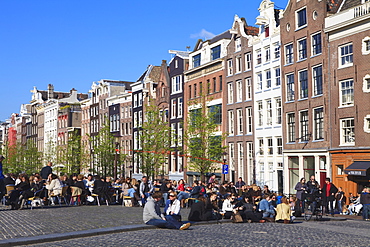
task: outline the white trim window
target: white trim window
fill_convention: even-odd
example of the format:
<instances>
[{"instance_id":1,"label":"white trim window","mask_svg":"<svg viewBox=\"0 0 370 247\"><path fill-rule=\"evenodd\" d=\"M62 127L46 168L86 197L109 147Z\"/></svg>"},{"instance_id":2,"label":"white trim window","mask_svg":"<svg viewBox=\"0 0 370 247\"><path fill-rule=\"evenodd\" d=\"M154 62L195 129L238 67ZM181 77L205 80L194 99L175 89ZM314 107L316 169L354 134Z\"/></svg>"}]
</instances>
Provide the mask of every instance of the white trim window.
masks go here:
<instances>
[{"instance_id":1,"label":"white trim window","mask_svg":"<svg viewBox=\"0 0 370 247\"><path fill-rule=\"evenodd\" d=\"M251 70L252 66L252 56L251 52L246 53L244 54L245 62L245 70L248 71L246 70Z\"/></svg>"},{"instance_id":2,"label":"white trim window","mask_svg":"<svg viewBox=\"0 0 370 247\"><path fill-rule=\"evenodd\" d=\"M182 146L183 140L183 123L181 122L178 123L178 127L177 140L178 146Z\"/></svg>"},{"instance_id":3,"label":"white trim window","mask_svg":"<svg viewBox=\"0 0 370 247\"><path fill-rule=\"evenodd\" d=\"M228 60L227 61L227 76L229 76L233 75L233 61L234 60L230 59Z\"/></svg>"},{"instance_id":4,"label":"white trim window","mask_svg":"<svg viewBox=\"0 0 370 247\"><path fill-rule=\"evenodd\" d=\"M266 109L267 107L266 111L267 115L266 113L267 116L266 125L271 126L272 124L272 101L271 99L267 99L266 102Z\"/></svg>"},{"instance_id":5,"label":"white trim window","mask_svg":"<svg viewBox=\"0 0 370 247\"><path fill-rule=\"evenodd\" d=\"M263 103L262 101L258 101L257 103L258 117L258 126L263 126Z\"/></svg>"},{"instance_id":6,"label":"white trim window","mask_svg":"<svg viewBox=\"0 0 370 247\"><path fill-rule=\"evenodd\" d=\"M257 49L259 50L256 50L256 55L257 53L256 60L256 64L258 65L262 63L262 56L261 49Z\"/></svg>"},{"instance_id":7,"label":"white trim window","mask_svg":"<svg viewBox=\"0 0 370 247\"><path fill-rule=\"evenodd\" d=\"M293 73L291 74L286 75L286 85L287 83L286 92L286 100L289 101L294 101L295 97L295 86L294 79L294 75Z\"/></svg>"},{"instance_id":8,"label":"white trim window","mask_svg":"<svg viewBox=\"0 0 370 247\"><path fill-rule=\"evenodd\" d=\"M275 71L275 86L280 86L281 84L281 71L280 67L278 67L274 69Z\"/></svg>"},{"instance_id":9,"label":"white trim window","mask_svg":"<svg viewBox=\"0 0 370 247\"><path fill-rule=\"evenodd\" d=\"M366 37L362 40L362 53L363 55L367 55L370 54L370 37L368 36Z\"/></svg>"},{"instance_id":10,"label":"white trim window","mask_svg":"<svg viewBox=\"0 0 370 247\"><path fill-rule=\"evenodd\" d=\"M341 145L354 145L355 143L355 131L354 118L345 118L347 119L342 119L340 120L341 124L341 132L340 141Z\"/></svg>"},{"instance_id":11,"label":"white trim window","mask_svg":"<svg viewBox=\"0 0 370 247\"><path fill-rule=\"evenodd\" d=\"M252 96L252 91L251 78L249 77L250 78L245 78L246 95L246 100L251 100Z\"/></svg>"},{"instance_id":12,"label":"white trim window","mask_svg":"<svg viewBox=\"0 0 370 247\"><path fill-rule=\"evenodd\" d=\"M318 96L323 94L323 84L322 69L322 65L318 65L320 66L313 67L312 71L312 75L313 79L312 78L313 84L313 90L314 88L313 94L314 96Z\"/></svg>"},{"instance_id":13,"label":"white trim window","mask_svg":"<svg viewBox=\"0 0 370 247\"><path fill-rule=\"evenodd\" d=\"M243 144L242 142L238 142L237 144L238 152L238 171L241 172L242 175L244 173L243 169L244 171L244 149Z\"/></svg>"},{"instance_id":14,"label":"white trim window","mask_svg":"<svg viewBox=\"0 0 370 247\"><path fill-rule=\"evenodd\" d=\"M307 142L309 140L308 127L308 110L305 110L300 112L300 142Z\"/></svg>"},{"instance_id":15,"label":"white trim window","mask_svg":"<svg viewBox=\"0 0 370 247\"><path fill-rule=\"evenodd\" d=\"M228 134L231 136L235 135L234 134L234 114L233 110L229 110L228 113Z\"/></svg>"},{"instance_id":16,"label":"white trim window","mask_svg":"<svg viewBox=\"0 0 370 247\"><path fill-rule=\"evenodd\" d=\"M282 105L281 98L279 97L275 99L275 106L276 114L275 118L276 116L276 122L274 123L278 124L281 124L282 116Z\"/></svg>"},{"instance_id":17,"label":"white trim window","mask_svg":"<svg viewBox=\"0 0 370 247\"><path fill-rule=\"evenodd\" d=\"M351 43L349 43L338 47L339 51L338 50L339 58L339 67L343 67L352 66L353 64L353 44Z\"/></svg>"},{"instance_id":18,"label":"white trim window","mask_svg":"<svg viewBox=\"0 0 370 247\"><path fill-rule=\"evenodd\" d=\"M243 89L242 86L242 80L238 80L237 82L236 80L236 102L242 102Z\"/></svg>"},{"instance_id":19,"label":"white trim window","mask_svg":"<svg viewBox=\"0 0 370 247\"><path fill-rule=\"evenodd\" d=\"M323 140L324 138L324 118L323 107L318 107L320 108L316 108L313 110L314 120L314 129L313 127L314 133L314 137L313 135L314 140Z\"/></svg>"},{"instance_id":20,"label":"white trim window","mask_svg":"<svg viewBox=\"0 0 370 247\"><path fill-rule=\"evenodd\" d=\"M296 28L299 29L304 27L307 26L307 11L306 7L303 8L296 11Z\"/></svg>"},{"instance_id":21,"label":"white trim window","mask_svg":"<svg viewBox=\"0 0 370 247\"><path fill-rule=\"evenodd\" d=\"M180 97L178 99L178 110L177 108L178 112L178 118L182 117L183 115L183 99L184 98Z\"/></svg>"},{"instance_id":22,"label":"white trim window","mask_svg":"<svg viewBox=\"0 0 370 247\"><path fill-rule=\"evenodd\" d=\"M253 120L252 107L247 107L246 110L246 134L252 134L253 130Z\"/></svg>"},{"instance_id":23,"label":"white trim window","mask_svg":"<svg viewBox=\"0 0 370 247\"><path fill-rule=\"evenodd\" d=\"M301 70L303 71L299 71L299 83L300 95L300 99L304 99L308 98L308 74L307 70Z\"/></svg>"},{"instance_id":24,"label":"white trim window","mask_svg":"<svg viewBox=\"0 0 370 247\"><path fill-rule=\"evenodd\" d=\"M298 60L303 60L307 58L307 39L305 38L298 40L297 49L298 47Z\"/></svg>"},{"instance_id":25,"label":"white trim window","mask_svg":"<svg viewBox=\"0 0 370 247\"><path fill-rule=\"evenodd\" d=\"M285 63L286 65L291 64L292 64L294 60L294 56L293 45L292 43L290 44L285 45Z\"/></svg>"},{"instance_id":26,"label":"white trim window","mask_svg":"<svg viewBox=\"0 0 370 247\"><path fill-rule=\"evenodd\" d=\"M176 112L177 108L176 99L171 99L171 119L176 118Z\"/></svg>"},{"instance_id":27,"label":"white trim window","mask_svg":"<svg viewBox=\"0 0 370 247\"><path fill-rule=\"evenodd\" d=\"M237 112L237 135L242 135L243 133L243 113L242 109L238 109L236 110Z\"/></svg>"},{"instance_id":28,"label":"white trim window","mask_svg":"<svg viewBox=\"0 0 370 247\"><path fill-rule=\"evenodd\" d=\"M241 51L241 46L242 48L241 42L241 38L239 37L238 36L235 40L235 52L237 52Z\"/></svg>"},{"instance_id":29,"label":"white trim window","mask_svg":"<svg viewBox=\"0 0 370 247\"><path fill-rule=\"evenodd\" d=\"M234 102L233 93L234 95L233 88L233 84L234 83L230 82L227 84L228 92L228 104L233 104Z\"/></svg>"},{"instance_id":30,"label":"white trim window","mask_svg":"<svg viewBox=\"0 0 370 247\"><path fill-rule=\"evenodd\" d=\"M367 74L363 79L363 92L369 93L370 91L370 74Z\"/></svg>"},{"instance_id":31,"label":"white trim window","mask_svg":"<svg viewBox=\"0 0 370 247\"><path fill-rule=\"evenodd\" d=\"M263 49L265 49L265 60L266 62L270 61L271 57L271 55L270 46L267 46Z\"/></svg>"},{"instance_id":32,"label":"white trim window","mask_svg":"<svg viewBox=\"0 0 370 247\"><path fill-rule=\"evenodd\" d=\"M242 58L241 56L237 56L236 59L236 73L241 73L242 71Z\"/></svg>"},{"instance_id":33,"label":"white trim window","mask_svg":"<svg viewBox=\"0 0 370 247\"><path fill-rule=\"evenodd\" d=\"M312 47L312 56L314 56L318 55L322 53L322 48L321 33L315 33L317 34L313 34L312 37L311 41Z\"/></svg>"},{"instance_id":34,"label":"white trim window","mask_svg":"<svg viewBox=\"0 0 370 247\"><path fill-rule=\"evenodd\" d=\"M364 132L369 133L370 133L370 114L369 114L365 116L364 121Z\"/></svg>"},{"instance_id":35,"label":"white trim window","mask_svg":"<svg viewBox=\"0 0 370 247\"><path fill-rule=\"evenodd\" d=\"M294 143L296 141L295 138L295 113L287 113L287 139L289 143Z\"/></svg>"},{"instance_id":36,"label":"white trim window","mask_svg":"<svg viewBox=\"0 0 370 247\"><path fill-rule=\"evenodd\" d=\"M265 71L266 79L266 87L267 89L271 88L271 71L270 69Z\"/></svg>"},{"instance_id":37,"label":"white trim window","mask_svg":"<svg viewBox=\"0 0 370 247\"><path fill-rule=\"evenodd\" d=\"M353 79L349 79L340 82L340 102L341 106L350 106L354 104L354 84Z\"/></svg>"},{"instance_id":38,"label":"white trim window","mask_svg":"<svg viewBox=\"0 0 370 247\"><path fill-rule=\"evenodd\" d=\"M279 43L275 43L274 46L274 59L276 59L280 58L280 47Z\"/></svg>"},{"instance_id":39,"label":"white trim window","mask_svg":"<svg viewBox=\"0 0 370 247\"><path fill-rule=\"evenodd\" d=\"M257 73L257 90L262 90L262 84L263 82L262 77L262 73Z\"/></svg>"},{"instance_id":40,"label":"white trim window","mask_svg":"<svg viewBox=\"0 0 370 247\"><path fill-rule=\"evenodd\" d=\"M178 93L182 91L182 86L181 88L182 82L182 75L177 75L179 76L172 77L172 93Z\"/></svg>"}]
</instances>

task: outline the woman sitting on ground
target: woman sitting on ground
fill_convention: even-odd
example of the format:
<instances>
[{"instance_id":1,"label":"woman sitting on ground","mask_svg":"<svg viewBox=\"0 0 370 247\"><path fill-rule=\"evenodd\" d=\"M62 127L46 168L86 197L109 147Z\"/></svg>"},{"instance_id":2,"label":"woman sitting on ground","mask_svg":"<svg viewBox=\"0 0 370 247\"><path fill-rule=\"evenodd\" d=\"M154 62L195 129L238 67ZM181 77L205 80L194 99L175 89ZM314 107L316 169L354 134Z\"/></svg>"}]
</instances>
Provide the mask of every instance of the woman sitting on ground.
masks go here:
<instances>
[{"instance_id":1,"label":"woman sitting on ground","mask_svg":"<svg viewBox=\"0 0 370 247\"><path fill-rule=\"evenodd\" d=\"M171 220L168 219L171 218L177 221L181 221L180 208L181 210L180 202L181 201L177 200L177 193L173 191L169 191L169 198L165 203L165 211L166 217L165 215L166 220L172 221Z\"/></svg>"},{"instance_id":2,"label":"woman sitting on ground","mask_svg":"<svg viewBox=\"0 0 370 247\"><path fill-rule=\"evenodd\" d=\"M262 219L262 213L258 212L256 212L256 206L254 206L251 202L252 199L249 197L244 196L241 201L236 204L234 213L239 212L243 219L243 222L250 222L248 223L254 222L258 222L262 223L266 221Z\"/></svg>"},{"instance_id":3,"label":"woman sitting on ground","mask_svg":"<svg viewBox=\"0 0 370 247\"><path fill-rule=\"evenodd\" d=\"M281 204L278 204L276 209L276 213L275 222L287 224L290 223L292 223L295 218L296 217L292 216L291 207L286 197L283 197L281 200Z\"/></svg>"},{"instance_id":4,"label":"woman sitting on ground","mask_svg":"<svg viewBox=\"0 0 370 247\"><path fill-rule=\"evenodd\" d=\"M219 212L220 211L218 205L217 194L215 193L211 193L207 199L206 204L204 218L204 220L208 221L209 220L217 220L221 219L221 216Z\"/></svg>"},{"instance_id":5,"label":"woman sitting on ground","mask_svg":"<svg viewBox=\"0 0 370 247\"><path fill-rule=\"evenodd\" d=\"M232 195L228 195L226 199L223 201L222 208L223 218L226 219L230 219L232 215L234 207L236 196L235 194L230 194Z\"/></svg>"},{"instance_id":6,"label":"woman sitting on ground","mask_svg":"<svg viewBox=\"0 0 370 247\"><path fill-rule=\"evenodd\" d=\"M204 219L205 210L206 198L203 196L199 196L198 199L194 200L194 202L192 203L190 212L188 218L188 220L193 221L203 221Z\"/></svg>"}]
</instances>

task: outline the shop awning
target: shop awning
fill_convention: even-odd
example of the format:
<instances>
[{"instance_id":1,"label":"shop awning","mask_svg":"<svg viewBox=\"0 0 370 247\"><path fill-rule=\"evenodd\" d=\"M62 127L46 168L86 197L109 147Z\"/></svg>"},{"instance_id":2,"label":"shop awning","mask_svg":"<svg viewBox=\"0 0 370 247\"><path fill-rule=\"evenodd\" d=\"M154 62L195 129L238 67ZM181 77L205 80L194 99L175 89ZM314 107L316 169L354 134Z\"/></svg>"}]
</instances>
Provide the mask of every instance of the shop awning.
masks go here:
<instances>
[{"instance_id":1,"label":"shop awning","mask_svg":"<svg viewBox=\"0 0 370 247\"><path fill-rule=\"evenodd\" d=\"M370 161L356 161L351 164L351 165L346 168L345 168L344 172L349 175L360 176L366 176L367 171L370 167Z\"/></svg>"}]
</instances>

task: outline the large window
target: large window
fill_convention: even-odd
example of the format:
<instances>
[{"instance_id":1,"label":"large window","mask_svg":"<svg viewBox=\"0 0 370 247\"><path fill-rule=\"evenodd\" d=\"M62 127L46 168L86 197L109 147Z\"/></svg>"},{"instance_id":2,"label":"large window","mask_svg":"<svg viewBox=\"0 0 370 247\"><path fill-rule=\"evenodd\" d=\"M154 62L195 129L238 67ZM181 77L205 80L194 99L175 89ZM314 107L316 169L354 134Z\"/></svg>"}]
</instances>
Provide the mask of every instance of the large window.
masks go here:
<instances>
[{"instance_id":1,"label":"large window","mask_svg":"<svg viewBox=\"0 0 370 247\"><path fill-rule=\"evenodd\" d=\"M183 115L183 98L181 97L179 98L178 99L178 117L182 117Z\"/></svg>"},{"instance_id":2,"label":"large window","mask_svg":"<svg viewBox=\"0 0 370 247\"><path fill-rule=\"evenodd\" d=\"M262 62L262 56L261 49L257 49L259 50L256 50L257 58L257 64L261 64Z\"/></svg>"},{"instance_id":3,"label":"large window","mask_svg":"<svg viewBox=\"0 0 370 247\"><path fill-rule=\"evenodd\" d=\"M281 124L282 108L281 98L277 98L275 99L276 111L276 124Z\"/></svg>"},{"instance_id":4,"label":"large window","mask_svg":"<svg viewBox=\"0 0 370 247\"><path fill-rule=\"evenodd\" d=\"M246 100L250 100L252 97L252 91L251 78L245 78L246 95Z\"/></svg>"},{"instance_id":5,"label":"large window","mask_svg":"<svg viewBox=\"0 0 370 247\"><path fill-rule=\"evenodd\" d=\"M227 84L228 92L228 104L230 104L234 103L233 94L234 94L233 89L233 84L234 83L230 82Z\"/></svg>"},{"instance_id":6,"label":"large window","mask_svg":"<svg viewBox=\"0 0 370 247\"><path fill-rule=\"evenodd\" d=\"M262 73L258 73L257 76L257 90L262 90Z\"/></svg>"},{"instance_id":7,"label":"large window","mask_svg":"<svg viewBox=\"0 0 370 247\"><path fill-rule=\"evenodd\" d=\"M303 27L307 25L307 13L306 8L304 8L302 9L297 11L296 22L297 20L297 28L299 28Z\"/></svg>"},{"instance_id":8,"label":"large window","mask_svg":"<svg viewBox=\"0 0 370 247\"><path fill-rule=\"evenodd\" d=\"M340 135L341 144L354 144L355 142L355 131L354 118L348 118L346 119L341 119L341 137Z\"/></svg>"},{"instance_id":9,"label":"large window","mask_svg":"<svg viewBox=\"0 0 370 247\"><path fill-rule=\"evenodd\" d=\"M252 114L252 107L247 107L246 110L246 131L247 133L245 134L252 134L252 129L253 131L252 126L253 121Z\"/></svg>"},{"instance_id":10,"label":"large window","mask_svg":"<svg viewBox=\"0 0 370 247\"><path fill-rule=\"evenodd\" d=\"M293 101L295 99L294 84L294 74L290 74L286 76L287 88L287 99L285 100L289 101Z\"/></svg>"},{"instance_id":11,"label":"large window","mask_svg":"<svg viewBox=\"0 0 370 247\"><path fill-rule=\"evenodd\" d=\"M227 61L227 75L229 76L233 75L233 61L234 60L230 59L228 60Z\"/></svg>"},{"instance_id":12,"label":"large window","mask_svg":"<svg viewBox=\"0 0 370 247\"><path fill-rule=\"evenodd\" d=\"M308 85L307 70L304 70L299 72L299 79L300 95L300 99L303 99L308 98Z\"/></svg>"},{"instance_id":13,"label":"large window","mask_svg":"<svg viewBox=\"0 0 370 247\"><path fill-rule=\"evenodd\" d=\"M312 55L314 56L322 53L322 46L321 37L321 33L317 33L317 34L312 35Z\"/></svg>"},{"instance_id":14,"label":"large window","mask_svg":"<svg viewBox=\"0 0 370 247\"><path fill-rule=\"evenodd\" d=\"M288 142L295 142L295 113L288 113L287 116L287 135Z\"/></svg>"},{"instance_id":15,"label":"large window","mask_svg":"<svg viewBox=\"0 0 370 247\"><path fill-rule=\"evenodd\" d=\"M236 110L237 112L237 133L238 135L242 135L243 133L243 113L242 109L238 109Z\"/></svg>"},{"instance_id":16,"label":"large window","mask_svg":"<svg viewBox=\"0 0 370 247\"><path fill-rule=\"evenodd\" d=\"M351 43L339 47L339 66L351 66L353 63L353 47L352 43Z\"/></svg>"},{"instance_id":17,"label":"large window","mask_svg":"<svg viewBox=\"0 0 370 247\"><path fill-rule=\"evenodd\" d=\"M252 57L250 52L248 53L247 53L243 56L245 56L245 70L250 70L252 66Z\"/></svg>"},{"instance_id":18,"label":"large window","mask_svg":"<svg viewBox=\"0 0 370 247\"><path fill-rule=\"evenodd\" d=\"M300 141L307 141L309 140L308 129L308 111L301 111L300 114Z\"/></svg>"},{"instance_id":19,"label":"large window","mask_svg":"<svg viewBox=\"0 0 370 247\"><path fill-rule=\"evenodd\" d=\"M176 118L176 114L177 104L176 99L172 99L171 102L171 118Z\"/></svg>"},{"instance_id":20,"label":"large window","mask_svg":"<svg viewBox=\"0 0 370 247\"><path fill-rule=\"evenodd\" d=\"M324 138L323 133L324 135L324 127L323 112L323 108L322 107L314 109L314 140L323 140Z\"/></svg>"},{"instance_id":21,"label":"large window","mask_svg":"<svg viewBox=\"0 0 370 247\"><path fill-rule=\"evenodd\" d=\"M271 56L270 47L271 46L266 46L265 49L265 59L266 63L268 61L270 61Z\"/></svg>"},{"instance_id":22,"label":"large window","mask_svg":"<svg viewBox=\"0 0 370 247\"><path fill-rule=\"evenodd\" d=\"M279 137L277 139L277 153L278 155L282 155L283 151L282 139L283 138Z\"/></svg>"},{"instance_id":23,"label":"large window","mask_svg":"<svg viewBox=\"0 0 370 247\"><path fill-rule=\"evenodd\" d=\"M257 106L258 110L258 126L262 126L263 124L263 103L262 101L258 101L257 104L258 108Z\"/></svg>"},{"instance_id":24,"label":"large window","mask_svg":"<svg viewBox=\"0 0 370 247\"><path fill-rule=\"evenodd\" d=\"M238 80L237 82L236 80L236 102L242 102L243 89L242 88L242 80Z\"/></svg>"},{"instance_id":25,"label":"large window","mask_svg":"<svg viewBox=\"0 0 370 247\"><path fill-rule=\"evenodd\" d=\"M293 53L293 44L289 44L285 46L285 64L289 64L293 63L294 54Z\"/></svg>"},{"instance_id":26,"label":"large window","mask_svg":"<svg viewBox=\"0 0 370 247\"><path fill-rule=\"evenodd\" d=\"M213 119L215 124L221 124L222 122L222 104L217 104L219 105L215 105L209 106L209 112L213 114Z\"/></svg>"},{"instance_id":27,"label":"large window","mask_svg":"<svg viewBox=\"0 0 370 247\"><path fill-rule=\"evenodd\" d=\"M273 139L271 138L267 138L268 150L268 155L273 155Z\"/></svg>"},{"instance_id":28,"label":"large window","mask_svg":"<svg viewBox=\"0 0 370 247\"><path fill-rule=\"evenodd\" d=\"M272 103L271 99L267 99L266 101L267 113L267 118L266 122L267 120L266 125L267 125L271 126L272 124Z\"/></svg>"},{"instance_id":29,"label":"large window","mask_svg":"<svg viewBox=\"0 0 370 247\"><path fill-rule=\"evenodd\" d=\"M200 66L201 60L201 54L197 54L199 55L195 55L193 58L193 68Z\"/></svg>"},{"instance_id":30,"label":"large window","mask_svg":"<svg viewBox=\"0 0 370 247\"><path fill-rule=\"evenodd\" d=\"M280 86L281 84L281 69L279 68L275 68L275 84L276 86Z\"/></svg>"},{"instance_id":31,"label":"large window","mask_svg":"<svg viewBox=\"0 0 370 247\"><path fill-rule=\"evenodd\" d=\"M234 114L233 110L229 110L228 113L228 128L229 126L228 131L229 133L227 134L232 135L234 135Z\"/></svg>"},{"instance_id":32,"label":"large window","mask_svg":"<svg viewBox=\"0 0 370 247\"><path fill-rule=\"evenodd\" d=\"M322 69L322 65L321 65L313 68L313 80L314 96L322 95L323 93L323 86Z\"/></svg>"},{"instance_id":33,"label":"large window","mask_svg":"<svg viewBox=\"0 0 370 247\"><path fill-rule=\"evenodd\" d=\"M220 58L221 49L221 45L218 45L218 46L211 48L211 58L212 60L216 60L216 59Z\"/></svg>"},{"instance_id":34,"label":"large window","mask_svg":"<svg viewBox=\"0 0 370 247\"><path fill-rule=\"evenodd\" d=\"M182 81L182 77L183 76L179 75L172 78L172 93L176 93L181 92L182 88L181 89Z\"/></svg>"},{"instance_id":35,"label":"large window","mask_svg":"<svg viewBox=\"0 0 370 247\"><path fill-rule=\"evenodd\" d=\"M240 73L242 70L242 60L241 56L237 56L239 57L236 57L236 73Z\"/></svg>"},{"instance_id":36,"label":"large window","mask_svg":"<svg viewBox=\"0 0 370 247\"><path fill-rule=\"evenodd\" d=\"M307 42L306 38L299 40L298 43L298 60L302 60L307 58Z\"/></svg>"},{"instance_id":37,"label":"large window","mask_svg":"<svg viewBox=\"0 0 370 247\"><path fill-rule=\"evenodd\" d=\"M266 77L266 88L271 88L271 70L267 70L265 71Z\"/></svg>"},{"instance_id":38,"label":"large window","mask_svg":"<svg viewBox=\"0 0 370 247\"><path fill-rule=\"evenodd\" d=\"M353 105L354 101L354 90L353 79L348 79L350 80L341 81L340 84L341 103L341 106Z\"/></svg>"}]
</instances>

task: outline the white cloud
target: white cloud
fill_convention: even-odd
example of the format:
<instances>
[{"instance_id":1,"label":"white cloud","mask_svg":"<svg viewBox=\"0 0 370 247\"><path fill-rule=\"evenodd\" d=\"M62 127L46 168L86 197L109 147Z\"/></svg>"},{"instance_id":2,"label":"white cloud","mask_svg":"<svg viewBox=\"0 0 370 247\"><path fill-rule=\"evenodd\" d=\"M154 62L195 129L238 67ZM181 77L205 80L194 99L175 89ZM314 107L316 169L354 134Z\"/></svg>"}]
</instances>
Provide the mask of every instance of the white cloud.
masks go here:
<instances>
[{"instance_id":1,"label":"white cloud","mask_svg":"<svg viewBox=\"0 0 370 247\"><path fill-rule=\"evenodd\" d=\"M202 29L199 33L189 35L191 36L189 37L193 39L200 38L204 40L207 40L212 38L216 35L204 29Z\"/></svg>"}]
</instances>

